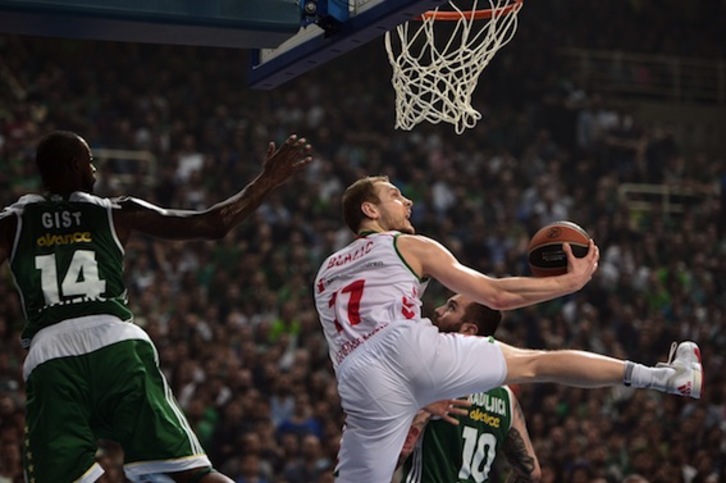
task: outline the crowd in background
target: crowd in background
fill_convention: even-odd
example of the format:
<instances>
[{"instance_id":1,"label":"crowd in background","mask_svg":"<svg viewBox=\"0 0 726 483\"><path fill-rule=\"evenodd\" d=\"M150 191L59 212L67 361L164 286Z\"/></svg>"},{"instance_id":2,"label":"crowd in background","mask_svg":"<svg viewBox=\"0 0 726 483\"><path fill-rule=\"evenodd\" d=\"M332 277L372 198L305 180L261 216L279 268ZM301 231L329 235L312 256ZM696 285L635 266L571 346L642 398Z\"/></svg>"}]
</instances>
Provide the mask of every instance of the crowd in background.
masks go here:
<instances>
[{"instance_id":1,"label":"crowd in background","mask_svg":"<svg viewBox=\"0 0 726 483\"><path fill-rule=\"evenodd\" d=\"M330 481L343 420L327 350L312 301L311 282L323 258L352 239L340 217L340 197L347 184L366 174L387 174L414 203L413 222L419 232L443 242L461 261L493 276L528 275L527 244L531 234L548 222L567 218L585 227L601 249L601 264L595 278L578 294L507 314L499 339L535 349L584 349L650 364L666 359L671 341L689 339L699 342L704 359L706 390L700 402L629 388L578 390L549 384L515 387L547 483L613 483L637 472L653 483L726 481L726 225L720 186L726 172L723 154L683 151L667 126L642 124L617 102L586 91L584 103L542 102L548 92L562 92L563 76L531 49L538 36L555 36L562 45L574 38L602 48L603 37L553 29L574 15L560 1L534 7L563 21L549 23L531 18L484 79L479 94L485 117L477 127L458 137L446 126L421 125L410 132L393 131L393 94L382 48L371 45L269 92L251 91L244 85L245 55L234 50L0 37L4 76L0 93L0 206L7 206L25 192L41 190L33 161L38 138L54 129L75 130L94 148L151 151L155 166L117 159L100 165L96 191L103 196L134 195L162 206L202 209L236 192L258 172L270 139L279 143L295 131L314 145L315 161L298 179L282 187L246 222L220 242L167 243L136 235L127 246L126 280L136 323L144 327L158 347L162 369L214 465L240 482L307 483ZM24 316L8 269L0 273L0 482L19 482L24 401L19 336ZM669 184L694 190L680 211L634 210L617 195L624 182ZM658 38L639 39L628 25L646 14L661 31L673 22L661 11L643 13L638 2L594 2L622 28L603 22L613 42L641 40L640 49L655 51ZM708 36L717 21L704 17L700 33L672 46L679 54L725 55ZM449 294L433 285L423 298L429 311Z\"/></svg>"}]
</instances>

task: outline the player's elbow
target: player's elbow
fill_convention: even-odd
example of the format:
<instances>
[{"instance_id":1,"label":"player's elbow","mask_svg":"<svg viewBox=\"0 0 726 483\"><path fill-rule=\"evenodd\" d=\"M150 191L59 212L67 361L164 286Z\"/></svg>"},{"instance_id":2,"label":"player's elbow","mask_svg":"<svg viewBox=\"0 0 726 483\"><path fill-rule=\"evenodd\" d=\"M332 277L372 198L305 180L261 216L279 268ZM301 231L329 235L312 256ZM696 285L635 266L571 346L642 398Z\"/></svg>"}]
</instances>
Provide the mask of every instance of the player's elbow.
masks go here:
<instances>
[{"instance_id":1,"label":"player's elbow","mask_svg":"<svg viewBox=\"0 0 726 483\"><path fill-rule=\"evenodd\" d=\"M532 483L538 483L541 481L542 477L542 473L541 469L538 464L530 473L529 477L529 481Z\"/></svg>"},{"instance_id":2,"label":"player's elbow","mask_svg":"<svg viewBox=\"0 0 726 483\"><path fill-rule=\"evenodd\" d=\"M204 238L211 240L220 240L226 236L232 229L232 224L226 221L223 216L216 212L210 212L206 217L204 225Z\"/></svg>"},{"instance_id":3,"label":"player's elbow","mask_svg":"<svg viewBox=\"0 0 726 483\"><path fill-rule=\"evenodd\" d=\"M529 474L529 481L533 483L539 483L542 479L542 471L538 459L535 455L531 455L533 456L533 466Z\"/></svg>"},{"instance_id":4,"label":"player's elbow","mask_svg":"<svg viewBox=\"0 0 726 483\"><path fill-rule=\"evenodd\" d=\"M489 296L486 305L490 308L494 310L507 310L513 308L512 302L511 298L508 293L500 290L496 290Z\"/></svg>"},{"instance_id":5,"label":"player's elbow","mask_svg":"<svg viewBox=\"0 0 726 483\"><path fill-rule=\"evenodd\" d=\"M193 238L205 240L220 240L225 237L230 230L222 223L217 220L206 219L208 220L199 220L199 222L195 224L193 231L194 236L188 237L191 239Z\"/></svg>"},{"instance_id":6,"label":"player's elbow","mask_svg":"<svg viewBox=\"0 0 726 483\"><path fill-rule=\"evenodd\" d=\"M214 227L209 230L208 234L207 239L212 240L220 240L224 238L230 231L230 227L224 226L225 225L220 225Z\"/></svg>"}]
</instances>

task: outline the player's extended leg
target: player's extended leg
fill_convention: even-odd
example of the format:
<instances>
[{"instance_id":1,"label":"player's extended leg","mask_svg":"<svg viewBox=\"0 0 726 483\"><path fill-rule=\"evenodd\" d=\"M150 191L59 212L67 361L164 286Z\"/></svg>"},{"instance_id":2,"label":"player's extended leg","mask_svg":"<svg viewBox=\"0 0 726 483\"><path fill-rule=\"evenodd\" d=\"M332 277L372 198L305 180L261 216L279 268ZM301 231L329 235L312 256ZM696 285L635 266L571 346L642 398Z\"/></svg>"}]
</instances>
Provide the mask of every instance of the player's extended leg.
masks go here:
<instances>
[{"instance_id":1,"label":"player's extended leg","mask_svg":"<svg viewBox=\"0 0 726 483\"><path fill-rule=\"evenodd\" d=\"M647 388L669 393L696 398L700 398L703 382L700 350L694 342L683 342L672 347L668 363L662 363L653 368L629 361L625 361L589 352L572 350L545 351L521 349L499 343L508 366L505 384L536 382L554 382L576 387L591 388L612 386L623 383L638 388Z\"/></svg>"},{"instance_id":2,"label":"player's extended leg","mask_svg":"<svg viewBox=\"0 0 726 483\"><path fill-rule=\"evenodd\" d=\"M625 369L625 361L589 352L573 350L560 350L550 351L523 349L500 343L501 348L507 363L507 377L505 383L509 384L539 382L554 382L577 387L590 388L605 387L622 383Z\"/></svg>"}]
</instances>

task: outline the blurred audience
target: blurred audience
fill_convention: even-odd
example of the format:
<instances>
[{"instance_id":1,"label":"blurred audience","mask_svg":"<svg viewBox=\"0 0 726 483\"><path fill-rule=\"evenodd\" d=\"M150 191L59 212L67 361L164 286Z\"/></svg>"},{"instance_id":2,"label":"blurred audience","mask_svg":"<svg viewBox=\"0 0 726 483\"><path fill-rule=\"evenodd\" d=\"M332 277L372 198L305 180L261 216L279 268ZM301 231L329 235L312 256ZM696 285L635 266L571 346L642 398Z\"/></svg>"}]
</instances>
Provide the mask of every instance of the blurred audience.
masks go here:
<instances>
[{"instance_id":1,"label":"blurred audience","mask_svg":"<svg viewBox=\"0 0 726 483\"><path fill-rule=\"evenodd\" d=\"M386 174L415 201L413 217L419 230L453 248L459 259L493 275L528 274L526 247L530 235L545 223L565 217L583 226L601 247L601 268L591 283L574 296L510 313L499 338L534 348L587 349L652 364L665 359L671 340L694 339L702 346L707 387L702 400L692 401L622 388L586 392L547 384L517 388L546 482L662 483L726 481L726 237L719 187L726 174L724 158L680 149L669 126L643 126L627 110L595 93L584 92L564 135L547 119L546 85L534 85L523 69L555 75L554 67L527 47L534 35L552 35L560 44L621 47L652 54L673 34L660 36L627 26L646 14L642 2L612 1L595 4L603 13L597 36L589 23L573 20L574 31L549 32L536 22L523 22L511 48L525 58L493 70L479 94L488 105L486 119L460 138L440 126L422 125L411 132L393 132L393 96L381 47L373 44L267 93L244 88L245 62L235 50L0 37L0 56L17 89L0 88L0 206L39 186L32 157L38 137L57 128L79 131L100 154L103 148L148 151L156 162L146 164L98 156L98 194L110 196L128 192L166 206L206 206L231 194L257 172L268 140L280 141L293 129L315 144L316 160L303 178L281 189L250 221L218 243L161 246L152 239L137 237L127 246L129 300L138 319L156 342L167 377L216 466L242 482L330 482L344 419L310 294L313 271L326 255L351 240L338 214L342 189L365 172ZM24 317L8 270L0 273L0 482L20 482L23 426L22 351L18 339ZM617 187L624 182L662 183L692 190L680 202L680 211L634 209L617 196ZM678 55L724 55L705 33L670 45ZM106 446L99 456L111 469L107 481L121 481L117 455ZM666 8L647 12L653 27L666 28ZM434 308L447 294L433 285L424 298ZM575 15L555 0L549 16L562 19ZM714 28L715 18L702 18L704 32ZM678 20L691 25L699 20L688 14ZM697 6L692 3L679 7L687 14ZM506 88L510 80L523 89Z\"/></svg>"}]
</instances>

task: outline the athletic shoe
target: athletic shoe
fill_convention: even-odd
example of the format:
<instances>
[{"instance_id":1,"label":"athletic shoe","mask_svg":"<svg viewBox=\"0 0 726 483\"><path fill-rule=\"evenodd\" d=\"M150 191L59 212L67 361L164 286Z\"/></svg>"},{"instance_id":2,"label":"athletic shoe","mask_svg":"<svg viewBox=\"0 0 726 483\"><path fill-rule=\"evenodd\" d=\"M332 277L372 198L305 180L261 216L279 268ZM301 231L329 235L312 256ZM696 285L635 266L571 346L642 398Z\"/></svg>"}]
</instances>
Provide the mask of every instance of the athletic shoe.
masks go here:
<instances>
[{"instance_id":1,"label":"athletic shoe","mask_svg":"<svg viewBox=\"0 0 726 483\"><path fill-rule=\"evenodd\" d=\"M669 367L676 370L665 382L665 386L663 390L668 393L696 399L700 399L703 391L703 370L700 350L697 344L693 342L688 341L678 344L675 342L672 343L667 363L658 363L656 367Z\"/></svg>"}]
</instances>

